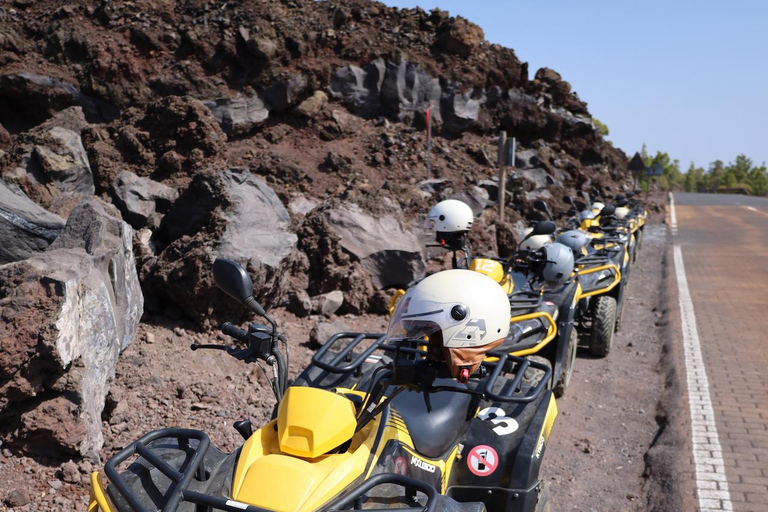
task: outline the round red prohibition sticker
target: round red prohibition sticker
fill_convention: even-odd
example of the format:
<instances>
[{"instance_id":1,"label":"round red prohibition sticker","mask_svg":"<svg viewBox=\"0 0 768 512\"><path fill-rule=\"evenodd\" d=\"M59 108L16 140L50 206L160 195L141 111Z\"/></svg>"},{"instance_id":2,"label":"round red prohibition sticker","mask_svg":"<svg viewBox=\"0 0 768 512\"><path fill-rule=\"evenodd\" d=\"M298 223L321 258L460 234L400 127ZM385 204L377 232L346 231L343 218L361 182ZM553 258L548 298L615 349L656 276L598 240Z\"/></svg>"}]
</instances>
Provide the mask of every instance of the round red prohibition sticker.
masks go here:
<instances>
[{"instance_id":1,"label":"round red prohibition sticker","mask_svg":"<svg viewBox=\"0 0 768 512\"><path fill-rule=\"evenodd\" d=\"M499 461L498 455L494 448L486 445L480 445L471 449L467 460L467 464L471 472L477 476L485 477L491 475L496 469L498 467Z\"/></svg>"},{"instance_id":2,"label":"round red prohibition sticker","mask_svg":"<svg viewBox=\"0 0 768 512\"><path fill-rule=\"evenodd\" d=\"M407 472L407 462L404 456L399 456L395 461L393 471L396 474L405 476Z\"/></svg>"}]
</instances>

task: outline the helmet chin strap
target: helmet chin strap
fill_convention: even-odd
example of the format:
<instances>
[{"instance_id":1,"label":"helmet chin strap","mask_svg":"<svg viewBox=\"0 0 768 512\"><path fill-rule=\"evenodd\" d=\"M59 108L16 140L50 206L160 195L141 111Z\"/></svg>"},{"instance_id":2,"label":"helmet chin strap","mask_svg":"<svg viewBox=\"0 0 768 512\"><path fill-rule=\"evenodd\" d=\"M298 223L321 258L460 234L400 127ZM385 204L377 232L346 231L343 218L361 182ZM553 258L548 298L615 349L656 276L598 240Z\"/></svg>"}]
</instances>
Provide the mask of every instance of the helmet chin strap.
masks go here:
<instances>
[{"instance_id":1,"label":"helmet chin strap","mask_svg":"<svg viewBox=\"0 0 768 512\"><path fill-rule=\"evenodd\" d=\"M460 368L459 377L458 375L457 381L460 383L465 384L468 382L470 375L470 368L469 366L465 366Z\"/></svg>"}]
</instances>

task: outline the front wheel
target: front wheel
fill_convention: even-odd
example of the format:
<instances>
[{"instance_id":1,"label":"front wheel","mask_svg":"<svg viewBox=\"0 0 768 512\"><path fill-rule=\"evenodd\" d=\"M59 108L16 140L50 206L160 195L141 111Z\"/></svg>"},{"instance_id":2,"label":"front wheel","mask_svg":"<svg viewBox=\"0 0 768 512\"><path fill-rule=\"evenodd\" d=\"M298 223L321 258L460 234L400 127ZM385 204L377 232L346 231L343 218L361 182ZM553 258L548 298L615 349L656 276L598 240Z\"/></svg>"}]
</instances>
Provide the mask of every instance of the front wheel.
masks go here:
<instances>
[{"instance_id":1,"label":"front wheel","mask_svg":"<svg viewBox=\"0 0 768 512\"><path fill-rule=\"evenodd\" d=\"M592 328L589 349L592 354L598 357L603 357L607 356L611 348L613 335L615 330L616 323L617 303L614 297L604 295L596 298L594 306L594 310L592 322Z\"/></svg>"},{"instance_id":2,"label":"front wheel","mask_svg":"<svg viewBox=\"0 0 768 512\"><path fill-rule=\"evenodd\" d=\"M571 380L574 370L576 358L578 341L578 334L575 327L571 325L571 333L568 342L569 343L565 358L563 371L559 379L553 388L553 392L556 398L561 398L564 394Z\"/></svg>"}]
</instances>

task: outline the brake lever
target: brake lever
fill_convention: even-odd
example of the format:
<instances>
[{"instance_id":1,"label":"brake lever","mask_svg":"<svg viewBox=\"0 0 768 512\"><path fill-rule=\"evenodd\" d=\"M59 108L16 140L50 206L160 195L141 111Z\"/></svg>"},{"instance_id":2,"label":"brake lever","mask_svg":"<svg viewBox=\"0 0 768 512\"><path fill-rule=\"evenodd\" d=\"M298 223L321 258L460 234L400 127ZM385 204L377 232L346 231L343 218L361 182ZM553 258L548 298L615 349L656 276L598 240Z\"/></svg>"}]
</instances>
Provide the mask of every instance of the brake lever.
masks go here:
<instances>
[{"instance_id":1,"label":"brake lever","mask_svg":"<svg viewBox=\"0 0 768 512\"><path fill-rule=\"evenodd\" d=\"M190 345L190 349L194 351L202 349L220 350L226 352L231 356L238 360L248 363L255 362L257 359L250 348L240 349L235 349L224 345L214 344L200 344L194 343Z\"/></svg>"}]
</instances>

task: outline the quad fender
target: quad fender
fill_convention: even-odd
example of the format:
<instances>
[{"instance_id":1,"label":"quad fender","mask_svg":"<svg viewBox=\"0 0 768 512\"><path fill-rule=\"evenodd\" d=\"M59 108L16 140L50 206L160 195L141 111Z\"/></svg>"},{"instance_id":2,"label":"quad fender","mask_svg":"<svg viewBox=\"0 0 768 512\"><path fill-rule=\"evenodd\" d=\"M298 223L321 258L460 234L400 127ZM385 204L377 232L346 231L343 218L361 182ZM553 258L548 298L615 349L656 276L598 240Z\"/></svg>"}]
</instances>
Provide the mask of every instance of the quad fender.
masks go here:
<instances>
[{"instance_id":1,"label":"quad fender","mask_svg":"<svg viewBox=\"0 0 768 512\"><path fill-rule=\"evenodd\" d=\"M557 408L553 392L546 390L534 401L528 404L490 404L484 401L477 418L472 420L469 431L463 443L463 449L450 474L446 495L460 502L483 501L489 512L533 512L541 486L539 471L548 439L557 414ZM486 464L478 469L478 455L484 455Z\"/></svg>"}]
</instances>

